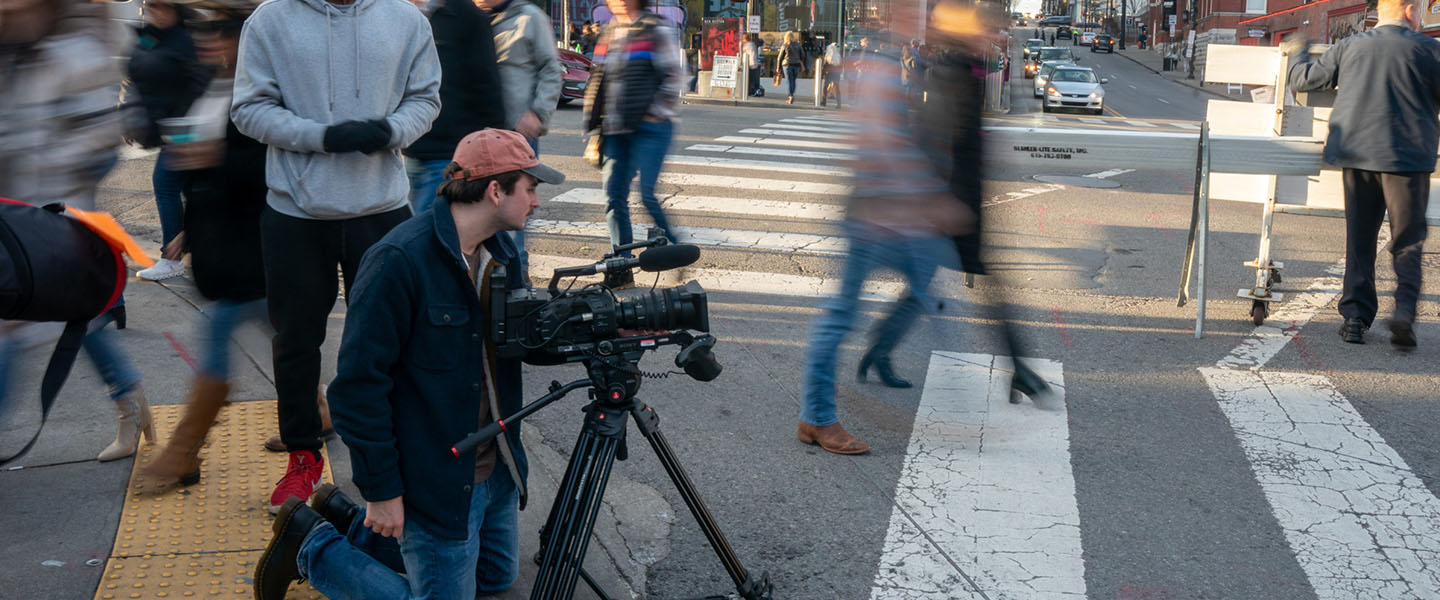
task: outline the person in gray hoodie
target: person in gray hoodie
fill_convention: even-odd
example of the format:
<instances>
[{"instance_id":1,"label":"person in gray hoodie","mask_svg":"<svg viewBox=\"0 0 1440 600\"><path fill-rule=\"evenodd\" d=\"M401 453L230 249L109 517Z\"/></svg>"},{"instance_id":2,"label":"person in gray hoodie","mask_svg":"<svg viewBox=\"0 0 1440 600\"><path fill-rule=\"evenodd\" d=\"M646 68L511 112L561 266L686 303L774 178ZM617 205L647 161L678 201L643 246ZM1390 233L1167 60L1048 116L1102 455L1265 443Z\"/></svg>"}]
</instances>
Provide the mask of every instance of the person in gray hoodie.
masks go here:
<instances>
[{"instance_id":1,"label":"person in gray hoodie","mask_svg":"<svg viewBox=\"0 0 1440 600\"><path fill-rule=\"evenodd\" d=\"M530 0L474 0L490 14L501 81L501 92L508 128L524 135L539 155L539 138L546 134L551 117L557 106L561 91L564 69L558 60L551 18ZM528 281L528 254L525 250L524 230L512 231L513 238L520 251L520 272Z\"/></svg>"},{"instance_id":2,"label":"person in gray hoodie","mask_svg":"<svg viewBox=\"0 0 1440 600\"><path fill-rule=\"evenodd\" d=\"M441 71L429 23L419 9L405 0L272 0L259 6L247 20L240 42L231 117L240 132L268 145L266 165L267 207L260 220L270 322L276 331L273 342L280 439L266 445L273 449L279 441L290 454L289 467L269 499L273 513L291 496L307 499L320 481L324 463L320 455L322 424L317 395L320 376L320 350L337 293L337 265L342 273L347 295L362 255L394 226L410 217L410 187L400 151L424 136L439 113Z\"/></svg>"}]
</instances>

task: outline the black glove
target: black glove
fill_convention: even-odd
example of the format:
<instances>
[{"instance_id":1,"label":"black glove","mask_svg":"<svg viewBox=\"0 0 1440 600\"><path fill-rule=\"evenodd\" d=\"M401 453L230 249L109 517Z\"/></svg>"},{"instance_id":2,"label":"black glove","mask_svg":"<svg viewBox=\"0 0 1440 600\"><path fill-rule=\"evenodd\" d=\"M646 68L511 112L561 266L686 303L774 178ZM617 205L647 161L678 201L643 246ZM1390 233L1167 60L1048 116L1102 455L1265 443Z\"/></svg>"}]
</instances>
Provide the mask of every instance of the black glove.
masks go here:
<instances>
[{"instance_id":1,"label":"black glove","mask_svg":"<svg viewBox=\"0 0 1440 600\"><path fill-rule=\"evenodd\" d=\"M392 131L387 121L382 119L363 121L357 120L347 121L329 126L325 131L323 142L325 151L331 153L358 152L369 154L385 149L390 143Z\"/></svg>"}]
</instances>

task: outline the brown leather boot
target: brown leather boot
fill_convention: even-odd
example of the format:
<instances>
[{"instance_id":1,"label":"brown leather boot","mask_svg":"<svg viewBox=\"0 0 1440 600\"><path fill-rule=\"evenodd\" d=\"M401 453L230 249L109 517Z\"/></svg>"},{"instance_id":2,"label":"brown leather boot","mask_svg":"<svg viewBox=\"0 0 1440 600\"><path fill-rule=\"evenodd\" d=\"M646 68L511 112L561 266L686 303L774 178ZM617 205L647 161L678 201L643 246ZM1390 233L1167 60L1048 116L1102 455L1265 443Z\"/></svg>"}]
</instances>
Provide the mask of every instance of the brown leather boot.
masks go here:
<instances>
[{"instance_id":1,"label":"brown leather boot","mask_svg":"<svg viewBox=\"0 0 1440 600\"><path fill-rule=\"evenodd\" d=\"M327 437L333 434L333 427L327 400L326 395L325 386L321 385L317 393L317 404L322 423L321 439ZM288 449L283 442L280 436L276 435L268 439L264 444L265 449L272 452L287 452Z\"/></svg>"},{"instance_id":2,"label":"brown leather boot","mask_svg":"<svg viewBox=\"0 0 1440 600\"><path fill-rule=\"evenodd\" d=\"M863 454L869 452L870 448L868 444L849 433L838 422L822 427L817 427L801 421L798 427L797 436L803 443L818 445L823 449L829 452L845 455Z\"/></svg>"},{"instance_id":3,"label":"brown leather boot","mask_svg":"<svg viewBox=\"0 0 1440 600\"><path fill-rule=\"evenodd\" d=\"M192 485L199 482L201 461L199 453L221 409L230 404L227 398L230 387L225 381L200 376L194 381L184 414L167 444L155 458L144 467L144 473L151 478L166 481L177 481L182 485Z\"/></svg>"}]
</instances>

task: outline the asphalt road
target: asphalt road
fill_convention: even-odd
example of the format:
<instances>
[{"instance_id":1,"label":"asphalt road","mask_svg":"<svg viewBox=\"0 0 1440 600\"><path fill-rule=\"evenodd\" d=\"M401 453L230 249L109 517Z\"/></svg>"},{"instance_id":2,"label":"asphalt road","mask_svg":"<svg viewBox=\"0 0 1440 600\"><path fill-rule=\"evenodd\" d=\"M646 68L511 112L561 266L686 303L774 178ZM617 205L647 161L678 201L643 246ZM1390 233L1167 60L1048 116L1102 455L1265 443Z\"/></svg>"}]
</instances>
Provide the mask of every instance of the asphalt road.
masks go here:
<instances>
[{"instance_id":1,"label":"asphalt road","mask_svg":"<svg viewBox=\"0 0 1440 600\"><path fill-rule=\"evenodd\" d=\"M917 383L909 390L856 382L853 372L870 328L900 288L893 273L883 273L841 355L837 380L841 421L874 447L871 455L833 456L794 439L810 321L820 313L822 289L839 277L844 245L838 229L850 152L843 112L685 106L659 192L682 236L702 244L701 261L661 280L700 279L710 290L710 319L724 373L710 384L679 376L645 381L640 396L657 410L667 438L746 568L770 573L778 598L1094 598L1098 599L1435 597L1440 585L1421 565L1434 558L1429 533L1440 529L1440 445L1434 437L1437 295L1422 295L1419 351L1398 354L1377 327L1366 346L1345 345L1337 337L1330 269L1342 259L1343 223L1331 217L1280 215L1275 220L1275 255L1287 265L1281 290L1297 297L1278 330L1249 324L1250 303L1232 296L1252 279L1259 206L1224 202L1213 205L1208 335L1194 339L1194 306L1177 307L1175 299L1190 213L1193 173L1148 171L1142 161L1118 162L1109 174L1059 170L1043 173L990 164L985 215L991 273L969 290L954 271L942 271L935 282L933 310L893 356L899 373ZM611 527L591 553L609 560L591 568L624 571L629 589L650 598L691 598L734 589L659 463L638 436L630 437L630 460L617 464L605 507ZM564 108L541 144L542 159L570 176L564 186L543 186L529 239L533 278L554 265L591 263L606 247L600 173L581 162L578 109ZM1064 412L1059 415L962 386L946 357L1000 354L991 306L1009 305L1027 357L1043 360L1063 388ZM1194 123L1202 118L1203 99L1123 58L1083 53L1081 59L1111 77L1108 100L1124 116L1098 126L1122 126L1126 118ZM531 416L531 450L561 460L571 452L582 417L576 397ZM112 182L104 200L134 232L158 238L137 161L126 186ZM1249 343L1270 348L1264 366L1235 375L1273 378L1252 386L1210 370ZM1320 543L1296 518L1331 513L1363 533ZM1398 484L1315 479L1349 459ZM1248 394L1273 389L1277 405L1292 411L1287 429L1243 409L1265 404ZM538 398L549 381L580 377L579 367L529 368L527 391ZM1112 190L1041 184L1035 175L1097 175L1120 185ZM32 550L10 539L0 564L21 564ZM1016 96L1016 113L995 122L1033 121L1033 101ZM47 449L58 470L94 455ZM115 478L123 464L86 466L85 478ZM640 363L645 371L670 371L671 350ZM66 393L97 392L94 374L80 374ZM976 403L979 417L947 421L946 412ZM1394 277L1380 265L1383 317ZM99 415L83 436L99 439L109 415ZM135 351L156 355L170 352L162 338ZM1440 276L1440 257L1426 254L1427 277ZM45 503L25 501L27 518L47 514ZM260 399L266 381L255 375L244 383ZM245 348L263 366L265 347L252 340ZM11 476L18 486L45 473L34 470ZM172 372L171 395L178 399L185 378ZM527 512L548 509L548 498L535 498ZM163 320L175 307L156 307L149 317ZM1326 410L1342 412L1351 421L1328 421ZM1054 126L1097 126L1061 118ZM84 498L84 486L69 485L67 494ZM636 227L649 222L637 204Z\"/></svg>"}]
</instances>

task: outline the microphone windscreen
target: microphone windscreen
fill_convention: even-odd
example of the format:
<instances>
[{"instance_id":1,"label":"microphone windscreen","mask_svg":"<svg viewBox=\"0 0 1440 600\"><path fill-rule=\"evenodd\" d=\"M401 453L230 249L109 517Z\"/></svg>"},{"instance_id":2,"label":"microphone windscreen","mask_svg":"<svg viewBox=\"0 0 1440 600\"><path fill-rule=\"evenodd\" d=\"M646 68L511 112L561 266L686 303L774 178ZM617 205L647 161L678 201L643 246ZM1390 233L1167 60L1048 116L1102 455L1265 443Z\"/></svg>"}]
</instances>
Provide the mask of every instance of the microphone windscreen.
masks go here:
<instances>
[{"instance_id":1,"label":"microphone windscreen","mask_svg":"<svg viewBox=\"0 0 1440 600\"><path fill-rule=\"evenodd\" d=\"M700 253L698 246L685 244L686 245L670 245L655 247L642 252L638 258L639 266L643 271L656 272L682 267L692 264L698 260Z\"/></svg>"}]
</instances>

